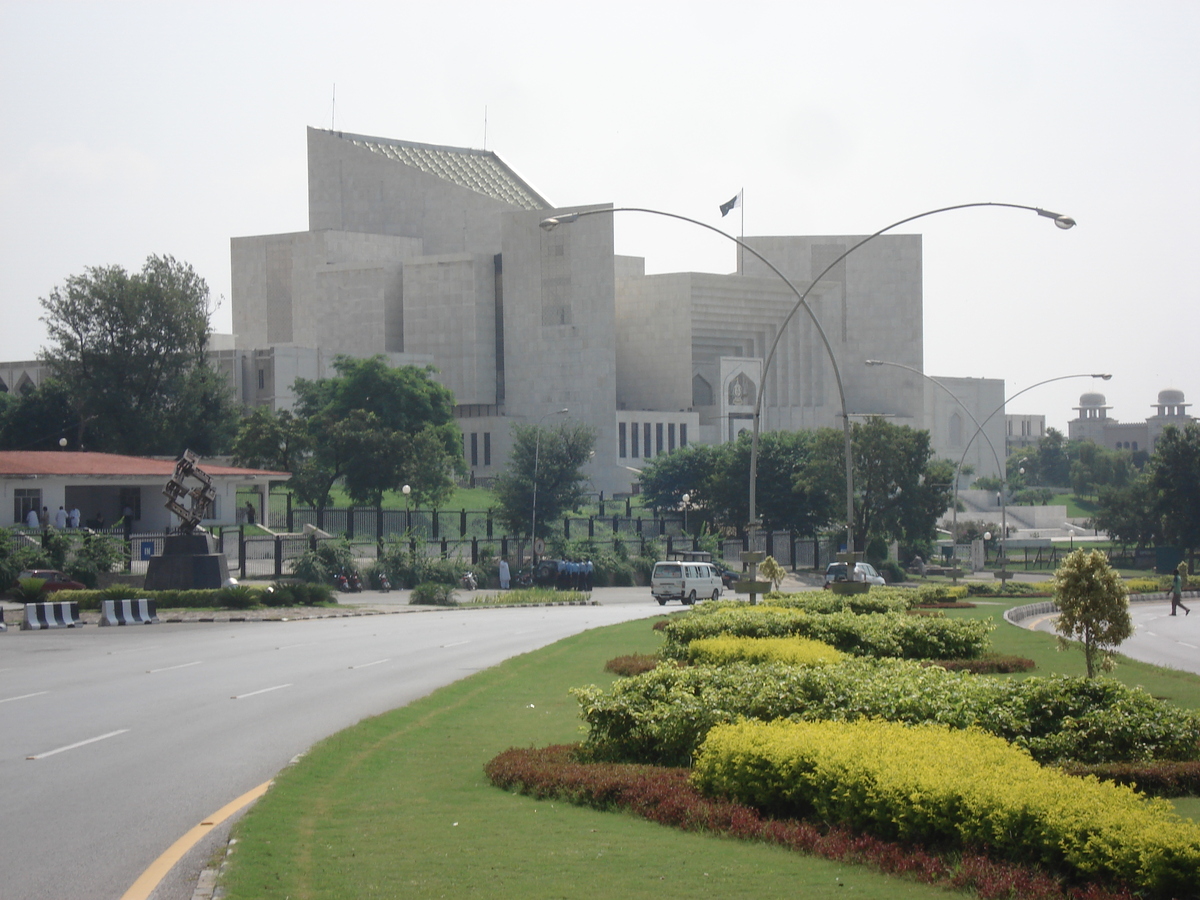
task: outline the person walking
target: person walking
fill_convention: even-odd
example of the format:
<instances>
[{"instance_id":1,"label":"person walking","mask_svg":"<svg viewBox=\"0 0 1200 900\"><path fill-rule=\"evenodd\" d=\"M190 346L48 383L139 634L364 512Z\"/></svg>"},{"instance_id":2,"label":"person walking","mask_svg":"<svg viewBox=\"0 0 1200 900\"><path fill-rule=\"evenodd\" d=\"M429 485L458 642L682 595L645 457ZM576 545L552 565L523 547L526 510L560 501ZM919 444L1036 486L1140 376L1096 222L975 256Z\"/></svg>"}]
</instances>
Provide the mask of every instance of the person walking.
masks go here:
<instances>
[{"instance_id":1,"label":"person walking","mask_svg":"<svg viewBox=\"0 0 1200 900\"><path fill-rule=\"evenodd\" d=\"M1183 581L1181 567L1177 566L1174 571L1174 574L1171 591L1171 610L1170 615L1175 616L1177 607L1185 609L1185 616L1190 614L1190 608L1186 607L1181 601L1181 597L1183 586Z\"/></svg>"},{"instance_id":2,"label":"person walking","mask_svg":"<svg viewBox=\"0 0 1200 900\"><path fill-rule=\"evenodd\" d=\"M31 529L35 529L39 528L39 517L36 508L31 507L27 513L25 522L27 527Z\"/></svg>"},{"instance_id":3,"label":"person walking","mask_svg":"<svg viewBox=\"0 0 1200 900\"><path fill-rule=\"evenodd\" d=\"M64 507L61 504L55 515L55 527L59 530L65 530L68 523L68 514Z\"/></svg>"},{"instance_id":4,"label":"person walking","mask_svg":"<svg viewBox=\"0 0 1200 900\"><path fill-rule=\"evenodd\" d=\"M510 586L510 569L507 560L501 559L498 566L498 571L501 590L508 590Z\"/></svg>"}]
</instances>

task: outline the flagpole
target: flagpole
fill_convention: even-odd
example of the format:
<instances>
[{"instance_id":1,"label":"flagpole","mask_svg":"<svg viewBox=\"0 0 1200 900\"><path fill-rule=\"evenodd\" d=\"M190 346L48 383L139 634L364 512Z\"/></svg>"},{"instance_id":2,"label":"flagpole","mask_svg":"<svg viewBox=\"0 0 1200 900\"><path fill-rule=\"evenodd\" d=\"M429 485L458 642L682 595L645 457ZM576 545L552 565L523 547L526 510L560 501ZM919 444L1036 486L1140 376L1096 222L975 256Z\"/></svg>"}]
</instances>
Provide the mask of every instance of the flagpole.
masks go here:
<instances>
[{"instance_id":1,"label":"flagpole","mask_svg":"<svg viewBox=\"0 0 1200 900\"><path fill-rule=\"evenodd\" d=\"M745 237L744 220L744 212L745 208L744 199L744 188L739 190L739 196L741 212L741 239L743 242ZM739 272L743 273L742 268L744 261L744 251L741 245L739 245Z\"/></svg>"}]
</instances>

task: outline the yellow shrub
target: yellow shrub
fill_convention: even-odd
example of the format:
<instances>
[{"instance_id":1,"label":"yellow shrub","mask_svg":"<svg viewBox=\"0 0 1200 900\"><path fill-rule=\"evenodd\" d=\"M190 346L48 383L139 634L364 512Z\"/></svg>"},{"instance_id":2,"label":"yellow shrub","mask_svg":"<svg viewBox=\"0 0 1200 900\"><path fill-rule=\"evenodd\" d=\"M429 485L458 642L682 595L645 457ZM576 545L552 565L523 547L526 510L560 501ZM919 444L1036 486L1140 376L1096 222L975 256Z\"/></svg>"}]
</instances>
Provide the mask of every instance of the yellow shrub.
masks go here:
<instances>
[{"instance_id":1,"label":"yellow shrub","mask_svg":"<svg viewBox=\"0 0 1200 900\"><path fill-rule=\"evenodd\" d=\"M1169 802L1144 798L1130 788L1041 767L1025 752L996 737L972 730L956 731L937 725L912 726L872 720L804 723L780 720L772 723L748 722L714 727L703 744L694 767L693 780L705 792L729 796L774 812L818 816L890 838L965 846L988 846L1015 859L1033 858L1081 877L1118 879L1155 897L1181 896L1193 890L1200 865L1200 826L1176 816Z\"/></svg>"},{"instance_id":2,"label":"yellow shrub","mask_svg":"<svg viewBox=\"0 0 1200 900\"><path fill-rule=\"evenodd\" d=\"M826 665L838 662L843 658L843 654L825 642L798 637L788 638L742 638L729 636L693 640L688 646L688 657L690 662L699 664L726 665L734 662L765 663L777 662L794 665Z\"/></svg>"}]
</instances>

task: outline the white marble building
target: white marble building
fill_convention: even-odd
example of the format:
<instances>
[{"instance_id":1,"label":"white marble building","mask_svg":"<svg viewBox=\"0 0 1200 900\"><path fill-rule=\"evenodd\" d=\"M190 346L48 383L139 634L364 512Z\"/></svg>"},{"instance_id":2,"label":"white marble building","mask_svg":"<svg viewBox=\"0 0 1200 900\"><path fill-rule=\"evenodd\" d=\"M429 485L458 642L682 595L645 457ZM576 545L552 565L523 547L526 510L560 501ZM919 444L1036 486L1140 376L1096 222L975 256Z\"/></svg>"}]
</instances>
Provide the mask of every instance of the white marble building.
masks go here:
<instances>
[{"instance_id":1,"label":"white marble building","mask_svg":"<svg viewBox=\"0 0 1200 900\"><path fill-rule=\"evenodd\" d=\"M309 129L309 223L306 232L233 238L231 247L234 336L215 350L244 403L287 408L293 378L326 376L333 356L386 354L394 363L432 364L456 397L468 464L478 476L494 475L508 459L510 422L554 422L558 410L597 429L597 451L590 474L594 487L607 493L626 491L643 461L690 442L726 442L750 426L755 400L763 390L763 430L841 426L841 407L831 364L815 327L802 311L788 326L764 384L763 359L796 298L785 283L749 253L733 275L686 273L646 276L643 259L614 256L613 215L590 215L547 232L538 223L558 212L493 153ZM957 461L976 429L954 399L914 372L864 365L871 357L923 369L921 236L889 234L870 242L831 270L808 296L838 361L850 416L886 415L899 424L930 428L937 453ZM802 292L833 259L860 239L855 237L745 237ZM942 379L981 421L1004 399L1001 380ZM985 442L975 441L967 460L979 475L997 470ZM988 424L987 434L1003 459L1004 416Z\"/></svg>"}]
</instances>

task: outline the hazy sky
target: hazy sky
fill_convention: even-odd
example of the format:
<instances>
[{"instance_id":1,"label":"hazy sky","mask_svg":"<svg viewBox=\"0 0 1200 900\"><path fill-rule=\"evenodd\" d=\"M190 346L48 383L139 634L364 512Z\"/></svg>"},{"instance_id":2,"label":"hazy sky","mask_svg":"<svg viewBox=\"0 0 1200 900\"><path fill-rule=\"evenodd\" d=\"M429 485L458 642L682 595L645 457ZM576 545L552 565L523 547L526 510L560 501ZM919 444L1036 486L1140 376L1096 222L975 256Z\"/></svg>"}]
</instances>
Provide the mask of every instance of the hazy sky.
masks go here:
<instances>
[{"instance_id":1,"label":"hazy sky","mask_svg":"<svg viewBox=\"0 0 1200 900\"><path fill-rule=\"evenodd\" d=\"M1027 204L1070 214L1080 225L1066 232L1024 211L985 209L940 214L901 230L924 234L924 370L934 375L1004 378L1009 396L1043 379L1079 372L1112 371L1111 382L1066 381L1029 391L1007 411L1043 414L1063 430L1082 391L1100 389L1123 422L1143 419L1162 388L1176 387L1200 405L1200 296L1200 3L1195 0L980 2L953 0L858 2L509 2L266 3L0 2L0 360L33 358L45 340L39 297L87 266L118 264L137 270L148 254L171 254L194 265L222 303L212 317L215 330L230 331L229 237L307 229L305 126L494 151L550 202L561 205L608 202L669 210L739 231L738 211L721 221L718 206L744 187L745 234L865 234L924 210L979 200ZM691 225L629 214L616 219L617 252L647 257L647 271L733 271L735 245Z\"/></svg>"}]
</instances>

